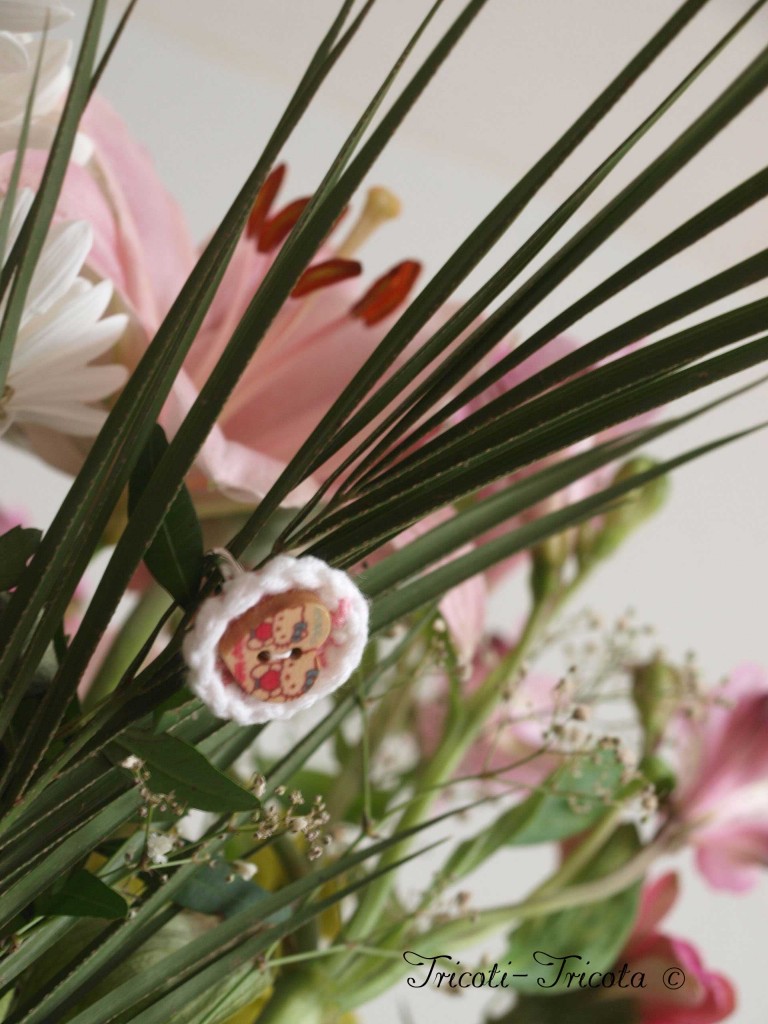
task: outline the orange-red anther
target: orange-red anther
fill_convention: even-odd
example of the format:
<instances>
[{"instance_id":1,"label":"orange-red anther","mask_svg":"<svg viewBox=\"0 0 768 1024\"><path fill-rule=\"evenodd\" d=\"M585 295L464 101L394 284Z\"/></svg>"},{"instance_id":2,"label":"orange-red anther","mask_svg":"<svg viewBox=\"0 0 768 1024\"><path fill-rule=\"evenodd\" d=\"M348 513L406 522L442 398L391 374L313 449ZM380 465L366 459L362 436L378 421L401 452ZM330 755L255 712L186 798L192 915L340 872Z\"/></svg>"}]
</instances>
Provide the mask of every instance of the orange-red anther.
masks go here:
<instances>
[{"instance_id":1,"label":"orange-red anther","mask_svg":"<svg viewBox=\"0 0 768 1024\"><path fill-rule=\"evenodd\" d=\"M267 177L257 195L250 213L246 227L246 238L257 238L269 214L270 210L280 188L287 168L283 163L273 169Z\"/></svg>"},{"instance_id":2,"label":"orange-red anther","mask_svg":"<svg viewBox=\"0 0 768 1024\"><path fill-rule=\"evenodd\" d=\"M363 266L358 261L341 258L332 258L309 267L304 271L291 293L292 297L299 298L316 290L360 274Z\"/></svg>"},{"instance_id":3,"label":"orange-red anther","mask_svg":"<svg viewBox=\"0 0 768 1024\"><path fill-rule=\"evenodd\" d=\"M414 284L421 270L421 263L411 260L406 260L396 266L373 284L362 298L351 308L351 315L360 318L369 326L377 323L391 313L404 301Z\"/></svg>"},{"instance_id":4,"label":"orange-red anther","mask_svg":"<svg viewBox=\"0 0 768 1024\"><path fill-rule=\"evenodd\" d=\"M293 200L273 217L264 223L258 237L258 251L265 253L269 252L278 246L288 235L295 225L309 201L309 197Z\"/></svg>"}]
</instances>

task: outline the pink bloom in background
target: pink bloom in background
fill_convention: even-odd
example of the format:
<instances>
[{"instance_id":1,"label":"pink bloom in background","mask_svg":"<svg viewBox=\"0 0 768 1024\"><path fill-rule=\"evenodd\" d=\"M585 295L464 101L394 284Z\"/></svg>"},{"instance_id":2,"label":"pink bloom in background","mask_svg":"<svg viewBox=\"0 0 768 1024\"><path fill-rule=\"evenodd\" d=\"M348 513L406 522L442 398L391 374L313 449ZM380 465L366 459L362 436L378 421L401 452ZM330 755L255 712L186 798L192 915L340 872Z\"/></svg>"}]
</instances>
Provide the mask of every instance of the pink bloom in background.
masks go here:
<instances>
[{"instance_id":1,"label":"pink bloom in background","mask_svg":"<svg viewBox=\"0 0 768 1024\"><path fill-rule=\"evenodd\" d=\"M679 889L677 874L671 872L644 887L637 921L627 945L617 960L618 965L626 963L632 973L644 972L647 987L631 990L638 1004L638 1024L715 1024L726 1019L735 1010L736 998L732 984L727 978L706 968L695 948L687 942L659 931L657 927L676 901ZM663 982L665 971L680 970L685 979L678 989L666 987Z\"/></svg>"},{"instance_id":2,"label":"pink bloom in background","mask_svg":"<svg viewBox=\"0 0 768 1024\"><path fill-rule=\"evenodd\" d=\"M717 888L740 892L751 888L757 880L760 868L768 865L768 686L768 675L758 666L746 662L735 669L702 717L682 716L673 724L673 732L681 753L680 782L675 794L675 813L691 830L690 840L696 849L697 865L710 884Z\"/></svg>"},{"instance_id":3,"label":"pink bloom in background","mask_svg":"<svg viewBox=\"0 0 768 1024\"><path fill-rule=\"evenodd\" d=\"M456 773L457 777L488 775L480 784L510 789L522 799L529 795L530 790L542 784L562 761L561 755L547 749L546 733L553 720L557 707L556 680L530 673L518 682L510 685L510 698L504 701L500 695L498 706L487 721L482 731L465 756ZM442 736L446 721L449 697L448 682L443 677L437 681L436 692L421 704L418 712L417 733L424 756L428 758L434 753ZM511 648L509 644L497 636L481 642L474 655L472 673L463 688L467 696L476 691Z\"/></svg>"},{"instance_id":4,"label":"pink bloom in background","mask_svg":"<svg viewBox=\"0 0 768 1024\"><path fill-rule=\"evenodd\" d=\"M261 498L395 320L397 311L416 281L420 265L408 259L368 287L354 280L363 268L345 253L363 240L368 229L357 226L355 241L321 248L266 334L201 453L188 485L200 501L217 491L238 502L251 505ZM93 156L87 167L70 166L57 210L57 219L87 219L94 227L94 243L87 264L92 274L112 280L121 307L131 314L131 327L121 343L121 359L131 368L135 366L192 269L197 255L180 211L159 180L148 157L108 105L96 97L83 120L82 129L93 145ZM268 180L163 413L165 428L173 434L197 395L307 201L303 198L273 212L283 172L279 167ZM29 441L46 460L70 472L76 472L84 450L66 438L55 438L35 432ZM25 185L37 185L47 155L39 151L28 154L21 181ZM303 504L342 456L292 493L287 504ZM395 212L378 190L379 206L369 219L381 221ZM14 154L0 157L0 191L7 185ZM442 311L422 334L421 341L449 314Z\"/></svg>"},{"instance_id":5,"label":"pink bloom in background","mask_svg":"<svg viewBox=\"0 0 768 1024\"><path fill-rule=\"evenodd\" d=\"M4 534L18 526L24 526L25 522L28 518L26 511L18 507L12 507L0 506L0 535Z\"/></svg>"}]
</instances>

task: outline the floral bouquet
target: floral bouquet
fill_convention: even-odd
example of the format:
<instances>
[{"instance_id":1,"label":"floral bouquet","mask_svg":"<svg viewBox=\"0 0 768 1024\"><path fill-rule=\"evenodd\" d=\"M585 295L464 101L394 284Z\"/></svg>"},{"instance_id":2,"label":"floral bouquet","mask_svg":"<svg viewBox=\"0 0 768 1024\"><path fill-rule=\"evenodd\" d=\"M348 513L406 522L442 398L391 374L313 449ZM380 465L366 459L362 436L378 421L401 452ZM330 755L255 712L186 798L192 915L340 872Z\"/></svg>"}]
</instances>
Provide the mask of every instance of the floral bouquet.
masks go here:
<instances>
[{"instance_id":1,"label":"floral bouquet","mask_svg":"<svg viewBox=\"0 0 768 1024\"><path fill-rule=\"evenodd\" d=\"M768 87L768 50L745 62L711 104L603 205L587 202L705 71L752 28L765 0L750 5L694 64L678 56L675 86L491 272L483 262L581 144L699 15L707 0L682 1L581 113L435 270L409 258L372 277L358 259L369 236L400 209L391 191L366 183L378 157L487 2L468 0L448 16L436 0L360 109L334 159L316 168L313 194L293 199L282 151L313 116L313 100L326 78L355 46L376 0L339 2L271 133L219 225L199 251L153 164L98 89L137 3L123 3L113 31L104 0L92 0L74 59L68 11L59 0L0 0L0 418L5 440L68 475L68 492L46 526L7 478L0 531L0 1019L6 1024L347 1024L382 992L487 990L471 1012L489 1024L712 1024L732 1016L734 985L662 924L680 888L667 857L689 847L707 884L736 893L750 889L767 857L768 675L746 663L715 687L690 659L665 656L636 615L605 623L573 604L582 585L662 506L672 471L758 429L757 425L655 458L656 444L759 382L726 383L768 359L768 298L738 299L737 292L768 277L768 250L744 256L686 290L626 313L597 336L580 328L583 319L768 195L766 169L701 202L696 213L564 304L557 288ZM520 605L494 623L488 600L511 579L519 580ZM494 858L505 879L482 904L471 894ZM540 854L541 876L520 882L527 846Z\"/></svg>"}]
</instances>

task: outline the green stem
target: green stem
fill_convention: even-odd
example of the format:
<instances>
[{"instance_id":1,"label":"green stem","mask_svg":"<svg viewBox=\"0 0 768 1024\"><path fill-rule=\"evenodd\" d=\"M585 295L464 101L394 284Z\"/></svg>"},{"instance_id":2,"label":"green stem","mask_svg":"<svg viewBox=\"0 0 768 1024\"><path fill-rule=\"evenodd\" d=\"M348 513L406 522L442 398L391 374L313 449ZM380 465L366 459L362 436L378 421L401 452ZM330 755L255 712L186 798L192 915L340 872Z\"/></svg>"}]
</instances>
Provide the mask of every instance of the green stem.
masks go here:
<instances>
[{"instance_id":1,"label":"green stem","mask_svg":"<svg viewBox=\"0 0 768 1024\"><path fill-rule=\"evenodd\" d=\"M115 690L122 677L130 666L160 618L168 609L172 600L164 590L153 583L144 592L120 629L119 633L99 668L82 702L84 711L89 711Z\"/></svg>"},{"instance_id":2,"label":"green stem","mask_svg":"<svg viewBox=\"0 0 768 1024\"><path fill-rule=\"evenodd\" d=\"M595 856L607 843L620 823L624 810L624 804L619 804L607 813L578 846L572 852L559 869L550 876L547 880L534 890L531 898L543 896L562 888L579 875L592 861Z\"/></svg>"},{"instance_id":3,"label":"green stem","mask_svg":"<svg viewBox=\"0 0 768 1024\"><path fill-rule=\"evenodd\" d=\"M626 889L644 877L656 858L669 851L675 836L662 830L656 839L615 871L598 879L580 883L552 892L538 890L519 903L472 912L432 928L423 936L431 950L448 950L479 942L493 935L501 928L508 928L512 923L602 901ZM389 967L385 964L378 966L375 976L355 978L351 985L348 980L339 988L341 1007L347 1011L365 1003L398 982L404 973L409 969L406 963L394 963ZM398 936L399 949L403 948L402 936ZM408 941L415 943L418 939L412 936Z\"/></svg>"},{"instance_id":4,"label":"green stem","mask_svg":"<svg viewBox=\"0 0 768 1024\"><path fill-rule=\"evenodd\" d=\"M323 986L318 984L319 973L304 969L282 973L270 1000L258 1017L259 1024L322 1024L329 1004L322 998Z\"/></svg>"},{"instance_id":5,"label":"green stem","mask_svg":"<svg viewBox=\"0 0 768 1024\"><path fill-rule=\"evenodd\" d=\"M425 765L419 783L419 792L406 808L397 824L395 833L412 828L424 819L437 795L441 784L451 778L469 748L476 738L496 703L500 693L507 681L520 667L535 635L549 613L541 602L532 611L519 643L489 675L485 682L468 701L462 713L450 721L439 745L430 762ZM356 911L343 935L345 941L352 942L366 937L381 917L393 884L392 874L382 875L366 888ZM381 857L377 868L383 869L392 866L402 857L409 843L405 840L388 848Z\"/></svg>"}]
</instances>

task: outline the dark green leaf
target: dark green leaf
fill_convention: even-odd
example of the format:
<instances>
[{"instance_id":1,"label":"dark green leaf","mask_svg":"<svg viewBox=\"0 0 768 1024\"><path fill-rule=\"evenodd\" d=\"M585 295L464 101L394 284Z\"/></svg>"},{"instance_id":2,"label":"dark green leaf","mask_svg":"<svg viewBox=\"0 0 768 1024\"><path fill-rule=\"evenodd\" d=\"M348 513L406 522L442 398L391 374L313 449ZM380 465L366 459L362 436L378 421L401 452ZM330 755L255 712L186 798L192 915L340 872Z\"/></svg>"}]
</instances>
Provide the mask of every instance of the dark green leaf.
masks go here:
<instances>
[{"instance_id":1,"label":"dark green leaf","mask_svg":"<svg viewBox=\"0 0 768 1024\"><path fill-rule=\"evenodd\" d=\"M153 712L153 731L157 734L163 734L167 732L201 707L200 701L186 687L182 687L159 705Z\"/></svg>"},{"instance_id":2,"label":"dark green leaf","mask_svg":"<svg viewBox=\"0 0 768 1024\"><path fill-rule=\"evenodd\" d=\"M183 484L170 506L144 556L145 564L153 576L182 607L187 607L198 591L204 554L202 532L191 498ZM133 513L147 482L169 446L163 430L156 424L131 476L128 503L129 515Z\"/></svg>"},{"instance_id":3,"label":"dark green leaf","mask_svg":"<svg viewBox=\"0 0 768 1024\"><path fill-rule=\"evenodd\" d=\"M36 908L37 912L44 915L51 915L116 919L126 917L128 905L124 898L94 875L85 870L76 870L64 883L60 889L37 901Z\"/></svg>"},{"instance_id":4,"label":"dark green leaf","mask_svg":"<svg viewBox=\"0 0 768 1024\"><path fill-rule=\"evenodd\" d=\"M340 56L364 17L365 7L343 38L337 42L353 0L346 0L318 48L260 158L211 239L141 361L117 399L104 427L94 442L82 468L44 538L39 563L32 568L3 621L0 655L0 682L7 681L8 689L0 706L0 735L5 731L26 689L27 681L48 644L93 553L98 546L111 513L126 486L135 462L214 296L249 215L254 200L273 162L322 82ZM52 688L2 784L16 794L23 788L57 725L103 630L101 622L91 631L82 622L75 651L70 648L69 658L81 657L66 683ZM177 487L173 487L167 499L170 504ZM94 8L104 9L102 0Z\"/></svg>"},{"instance_id":5,"label":"dark green leaf","mask_svg":"<svg viewBox=\"0 0 768 1024\"><path fill-rule=\"evenodd\" d=\"M637 487L643 486L685 464L753 432L748 430L702 446L637 475L630 480L614 484L590 497L545 515L484 543L465 555L460 555L409 583L379 596L374 604L370 627L373 634L390 625L400 617L436 599L453 587L515 553L526 550L543 540L603 512L613 503Z\"/></svg>"},{"instance_id":6,"label":"dark green leaf","mask_svg":"<svg viewBox=\"0 0 768 1024\"><path fill-rule=\"evenodd\" d=\"M264 901L269 894L260 886L237 875L232 865L225 860L215 860L201 867L175 894L174 900L179 906L205 914L214 914L227 918L240 911ZM290 914L286 908L271 918L275 922L283 919Z\"/></svg>"},{"instance_id":7,"label":"dark green leaf","mask_svg":"<svg viewBox=\"0 0 768 1024\"><path fill-rule=\"evenodd\" d=\"M171 735L159 735L131 730L120 739L120 745L143 760L150 772L149 788L156 793L174 794L177 800L198 809L224 813L238 811L256 811L260 805L258 799L216 768L193 746Z\"/></svg>"},{"instance_id":8,"label":"dark green leaf","mask_svg":"<svg viewBox=\"0 0 768 1024\"><path fill-rule=\"evenodd\" d=\"M25 567L28 560L34 553L39 543L41 536L41 531L34 529L24 528L16 526L0 537L0 591L6 591L15 586Z\"/></svg>"},{"instance_id":9,"label":"dark green leaf","mask_svg":"<svg viewBox=\"0 0 768 1024\"><path fill-rule=\"evenodd\" d=\"M703 6L706 0L687 0L564 133L513 187L450 257L404 313L339 397L289 465L236 539L233 550L237 554L246 546L289 492L310 472L346 443L399 393L399 384L393 393L386 394L387 385L377 391L363 409L342 428L344 423L439 306L448 299L458 285L501 237L552 175ZM456 324L458 334L482 312L493 295L492 282L478 293L476 305L465 304L464 321Z\"/></svg>"},{"instance_id":10,"label":"dark green leaf","mask_svg":"<svg viewBox=\"0 0 768 1024\"><path fill-rule=\"evenodd\" d=\"M758 0L749 10L694 68L670 94L536 231L473 298L435 333L431 339L382 385L364 409L360 410L333 441L333 451L358 432L377 410L383 409L391 400L407 392L407 398L390 413L332 475L329 484L381 435L391 427L391 431L354 470L349 479L357 478L367 465L389 448L385 461L390 462L396 453L409 450L414 442L431 433L435 426L482 392L520 361L516 352L498 361L450 402L409 435L406 429L439 404L439 397L451 391L464 375L446 372L445 363L425 382L411 392L410 385L429 363L441 359L445 351L503 289L521 273L634 146L674 103L679 99L719 53L764 5L765 0ZM504 326L505 316L503 308L461 345L471 352L471 361L476 364L484 352L509 331L507 325L494 332L491 327L494 320ZM527 351L534 351L559 332L544 330L526 342ZM749 197L750 202L757 201L759 190L754 182ZM642 259L632 263L639 277ZM563 322L561 330L579 318L575 316ZM655 255L661 256L660 247L654 247ZM477 343L482 340L482 348L478 350Z\"/></svg>"}]
</instances>

